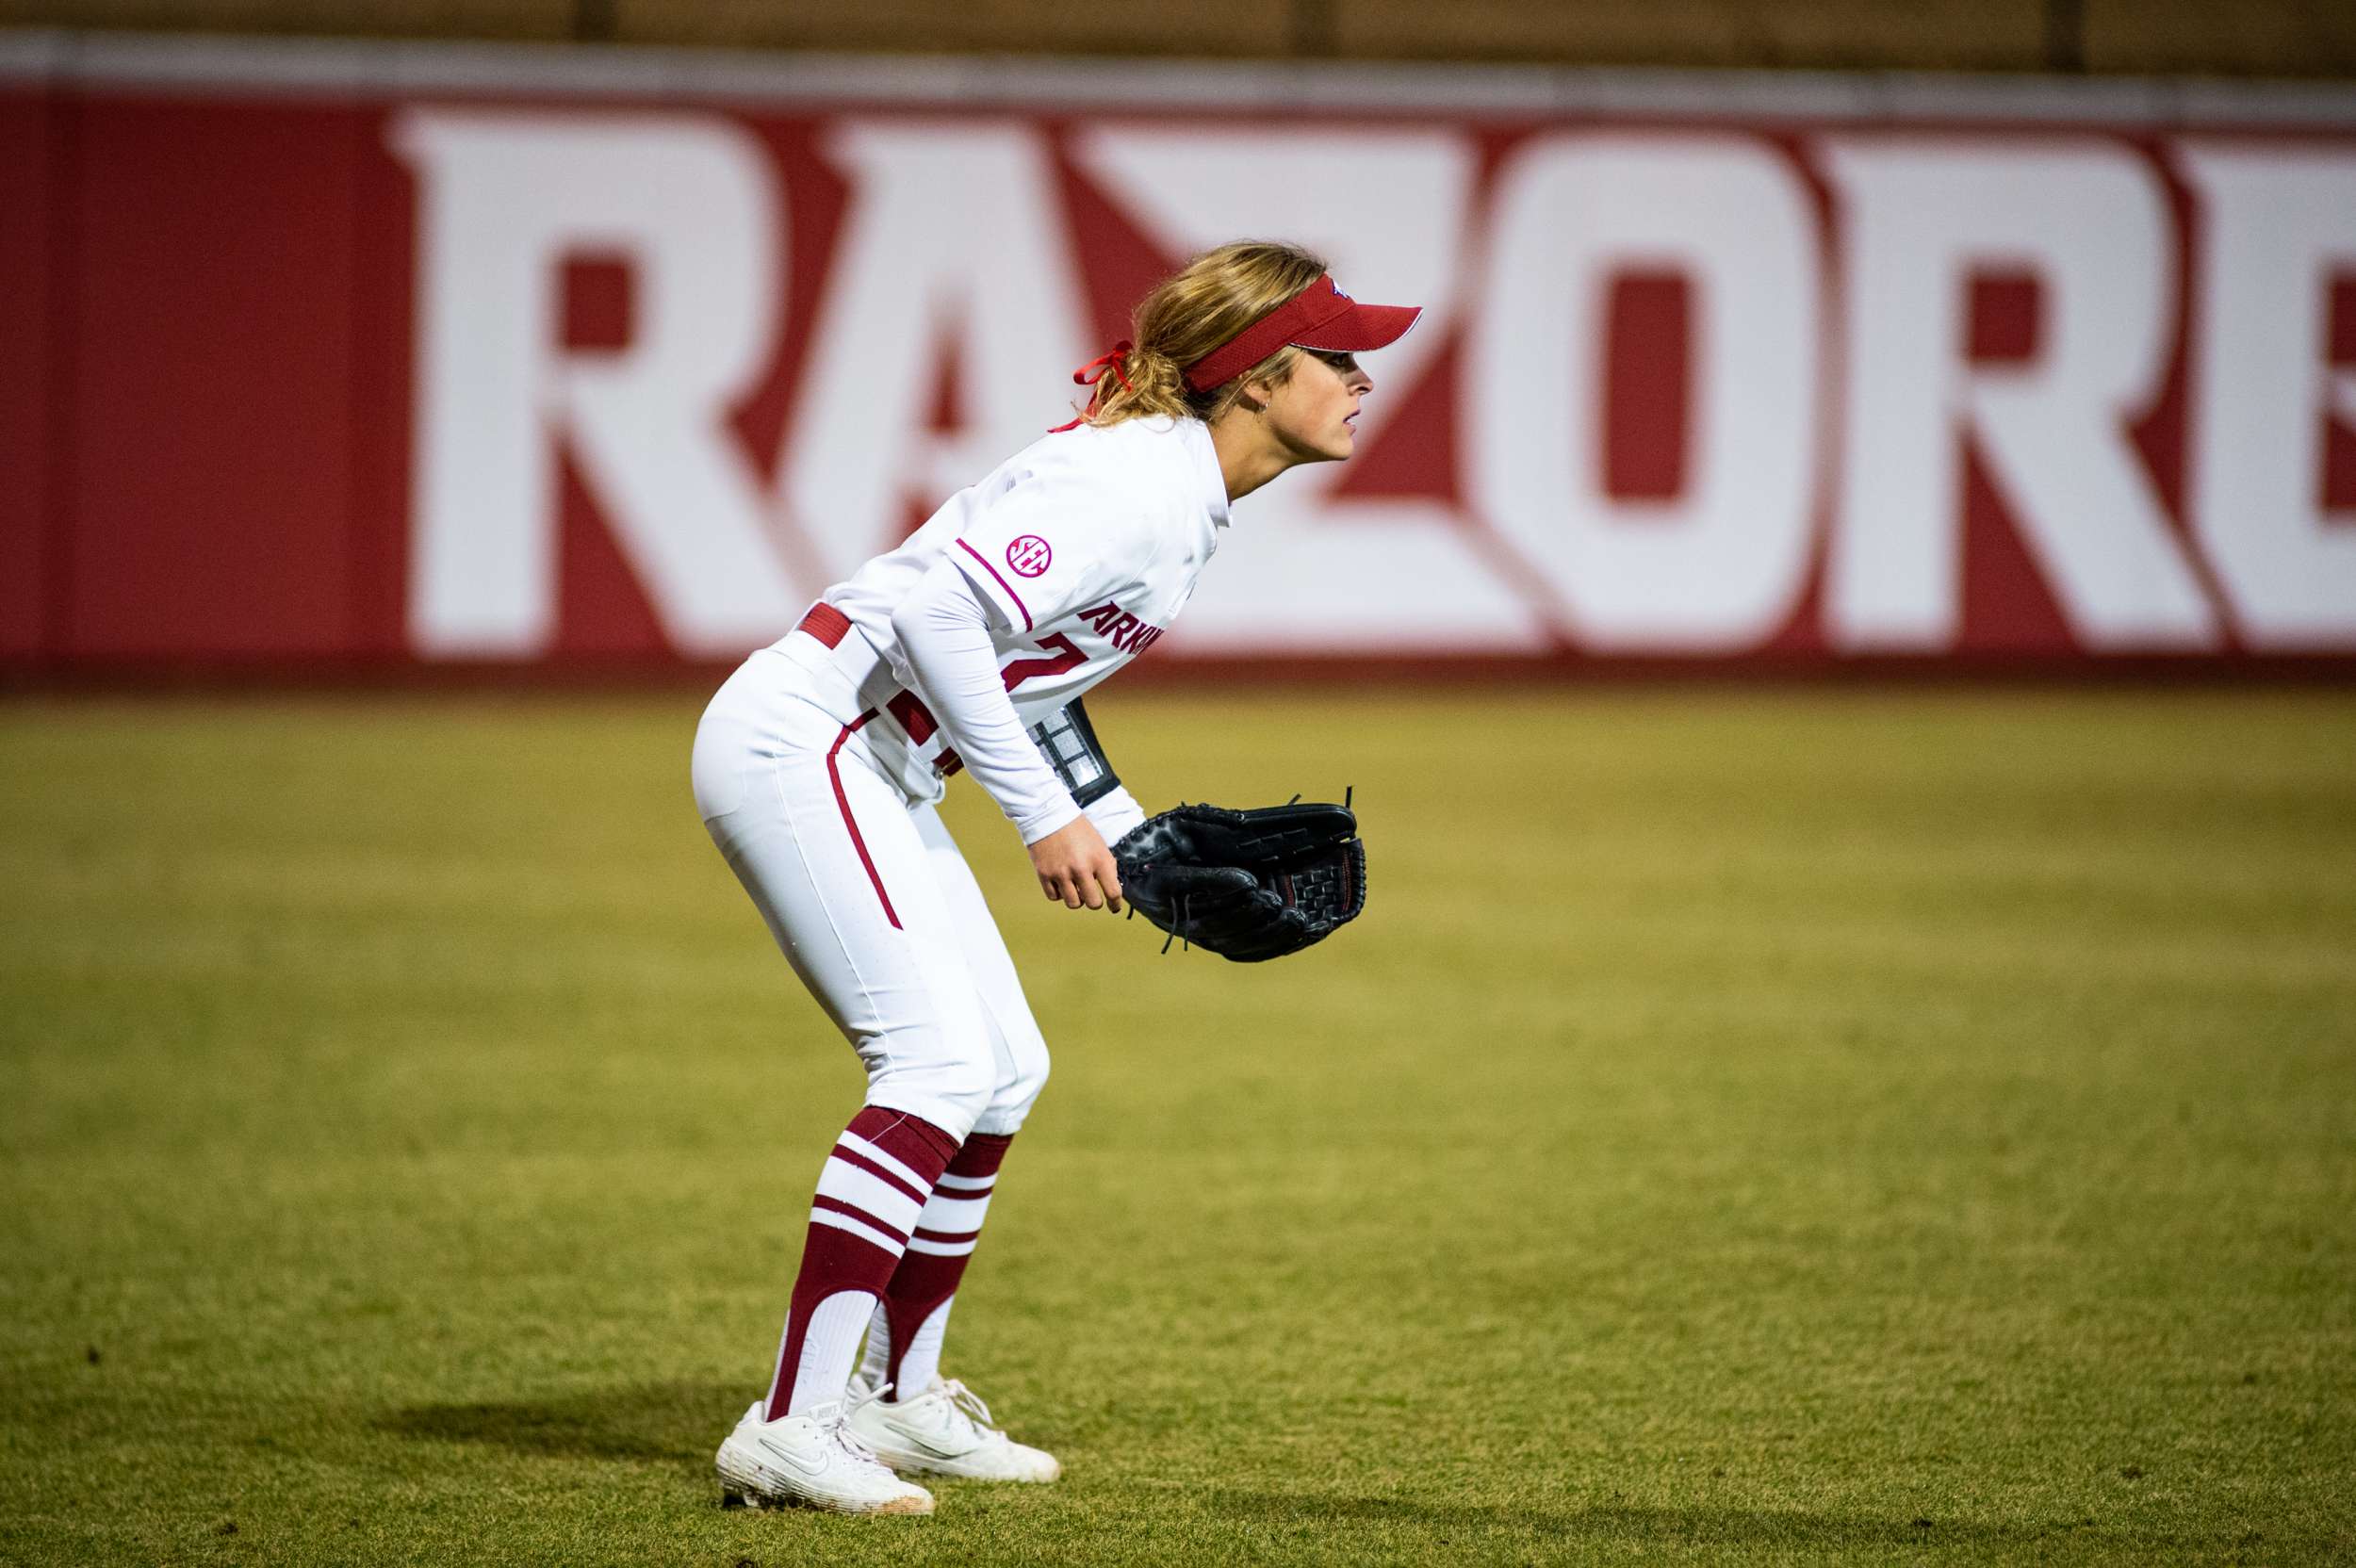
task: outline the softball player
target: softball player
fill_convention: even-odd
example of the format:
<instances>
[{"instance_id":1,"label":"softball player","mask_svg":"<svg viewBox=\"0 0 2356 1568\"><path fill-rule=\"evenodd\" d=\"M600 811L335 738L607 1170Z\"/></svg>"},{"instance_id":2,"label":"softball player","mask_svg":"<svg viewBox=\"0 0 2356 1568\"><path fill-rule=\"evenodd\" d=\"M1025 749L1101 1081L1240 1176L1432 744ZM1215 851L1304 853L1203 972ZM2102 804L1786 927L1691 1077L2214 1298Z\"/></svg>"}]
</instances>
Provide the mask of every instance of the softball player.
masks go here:
<instances>
[{"instance_id":1,"label":"softball player","mask_svg":"<svg viewBox=\"0 0 2356 1568\"><path fill-rule=\"evenodd\" d=\"M893 1471L1053 1481L1057 1461L996 1430L982 1401L938 1371L946 1320L1008 1147L1049 1075L1048 1052L976 882L934 809L947 776L962 769L978 780L1023 838L1045 895L1072 908L1121 910L1121 888L1109 847L1145 816L1104 763L1078 699L1161 636L1190 597L1236 499L1296 465L1349 457L1358 405L1372 384L1351 355L1393 342L1415 321L1416 308L1359 305L1335 289L1318 258L1284 244L1241 242L1208 253L1157 287L1137 309L1134 337L1074 376L1094 388L1088 412L952 498L907 541L827 591L791 634L750 657L714 696L695 734L692 776L700 816L797 974L850 1040L868 1074L865 1099L823 1166L771 1383L720 1446L716 1462L729 1500L882 1513L929 1513L932 1496Z\"/></svg>"}]
</instances>

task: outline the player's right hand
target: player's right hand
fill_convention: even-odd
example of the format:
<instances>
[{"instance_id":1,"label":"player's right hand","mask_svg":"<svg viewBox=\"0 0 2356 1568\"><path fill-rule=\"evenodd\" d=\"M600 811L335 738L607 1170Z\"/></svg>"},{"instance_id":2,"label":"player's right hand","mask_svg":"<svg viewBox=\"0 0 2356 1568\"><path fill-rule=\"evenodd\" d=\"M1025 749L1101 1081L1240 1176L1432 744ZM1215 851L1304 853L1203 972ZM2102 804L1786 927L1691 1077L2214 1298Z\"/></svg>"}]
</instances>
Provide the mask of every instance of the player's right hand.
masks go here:
<instances>
[{"instance_id":1,"label":"player's right hand","mask_svg":"<svg viewBox=\"0 0 2356 1568\"><path fill-rule=\"evenodd\" d=\"M1106 909L1117 914L1123 908L1117 861L1093 825L1084 815L1027 846L1043 890L1049 900L1062 902L1069 908Z\"/></svg>"}]
</instances>

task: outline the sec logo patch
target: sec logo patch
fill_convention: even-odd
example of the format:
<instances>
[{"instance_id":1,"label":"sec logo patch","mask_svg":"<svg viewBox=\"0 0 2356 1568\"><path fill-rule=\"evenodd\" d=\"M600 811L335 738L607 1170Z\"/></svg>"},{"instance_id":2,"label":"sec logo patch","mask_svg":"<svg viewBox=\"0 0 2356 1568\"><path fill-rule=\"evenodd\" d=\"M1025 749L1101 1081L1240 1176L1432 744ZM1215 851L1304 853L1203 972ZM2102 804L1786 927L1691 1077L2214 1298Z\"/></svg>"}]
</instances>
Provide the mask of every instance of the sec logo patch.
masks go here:
<instances>
[{"instance_id":1,"label":"sec logo patch","mask_svg":"<svg viewBox=\"0 0 2356 1568\"><path fill-rule=\"evenodd\" d=\"M1006 559L1008 564L1017 574L1025 578L1037 578L1046 570L1052 563L1053 551L1047 541L1036 534L1026 534L1014 539L1006 548Z\"/></svg>"}]
</instances>

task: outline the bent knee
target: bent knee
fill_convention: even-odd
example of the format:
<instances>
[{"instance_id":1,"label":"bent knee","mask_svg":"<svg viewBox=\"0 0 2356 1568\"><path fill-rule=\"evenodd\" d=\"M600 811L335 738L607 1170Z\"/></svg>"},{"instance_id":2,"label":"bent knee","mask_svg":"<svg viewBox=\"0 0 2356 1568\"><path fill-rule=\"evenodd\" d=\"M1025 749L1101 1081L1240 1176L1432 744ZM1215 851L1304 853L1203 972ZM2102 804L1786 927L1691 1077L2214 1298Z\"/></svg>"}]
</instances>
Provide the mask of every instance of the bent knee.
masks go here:
<instances>
[{"instance_id":1,"label":"bent knee","mask_svg":"<svg viewBox=\"0 0 2356 1568\"><path fill-rule=\"evenodd\" d=\"M1034 1040L1029 1049L1018 1049L1010 1053L1010 1061L1001 1070L986 1106L975 1124L977 1131L1005 1135L1016 1133L1047 1084L1052 1067L1043 1040Z\"/></svg>"},{"instance_id":2,"label":"bent knee","mask_svg":"<svg viewBox=\"0 0 2356 1568\"><path fill-rule=\"evenodd\" d=\"M918 1064L895 1064L871 1076L866 1103L904 1111L938 1126L961 1142L990 1108L997 1084L993 1064L987 1059L943 1058Z\"/></svg>"}]
</instances>

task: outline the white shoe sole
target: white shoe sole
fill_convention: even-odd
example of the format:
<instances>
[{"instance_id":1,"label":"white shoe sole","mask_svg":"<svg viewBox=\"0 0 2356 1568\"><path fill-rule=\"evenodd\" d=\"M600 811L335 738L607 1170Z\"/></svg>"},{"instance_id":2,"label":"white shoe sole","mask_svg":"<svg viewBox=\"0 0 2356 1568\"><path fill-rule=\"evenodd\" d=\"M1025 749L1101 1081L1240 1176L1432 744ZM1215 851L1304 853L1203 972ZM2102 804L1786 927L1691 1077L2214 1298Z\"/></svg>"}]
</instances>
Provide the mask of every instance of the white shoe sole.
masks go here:
<instances>
[{"instance_id":1,"label":"white shoe sole","mask_svg":"<svg viewBox=\"0 0 2356 1568\"><path fill-rule=\"evenodd\" d=\"M859 1515L926 1515L934 1511L934 1498L921 1491L878 1499L819 1492L807 1478L795 1477L746 1451L731 1439L722 1445L715 1461L721 1483L723 1506L761 1509L803 1508Z\"/></svg>"}]
</instances>

